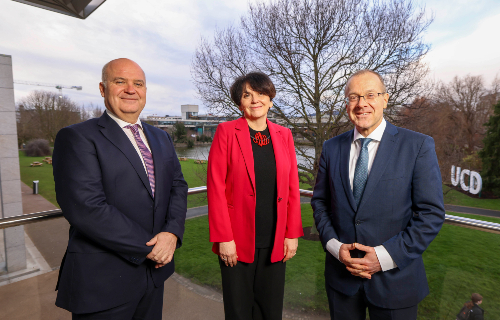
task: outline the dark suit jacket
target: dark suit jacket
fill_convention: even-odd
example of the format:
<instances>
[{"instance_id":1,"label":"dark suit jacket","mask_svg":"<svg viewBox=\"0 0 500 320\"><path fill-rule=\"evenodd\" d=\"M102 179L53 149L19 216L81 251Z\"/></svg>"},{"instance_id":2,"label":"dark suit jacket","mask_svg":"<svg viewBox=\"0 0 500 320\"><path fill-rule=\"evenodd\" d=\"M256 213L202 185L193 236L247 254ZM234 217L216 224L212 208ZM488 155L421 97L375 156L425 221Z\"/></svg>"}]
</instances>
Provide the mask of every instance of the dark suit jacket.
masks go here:
<instances>
[{"instance_id":1,"label":"dark suit jacket","mask_svg":"<svg viewBox=\"0 0 500 320\"><path fill-rule=\"evenodd\" d=\"M218 254L218 242L235 241L239 261L250 263L254 262L255 250L255 218L256 198L254 161L249 129L247 121L243 117L236 120L219 124L210 151L207 176L207 189L209 212L210 241L214 242L213 251ZM300 210L300 199L298 173L294 143L291 131L268 120L267 122L273 146L276 161L277 203L277 221L274 244L271 259L273 263L282 260L284 256L284 238L300 238L303 234Z\"/></svg>"},{"instance_id":2,"label":"dark suit jacket","mask_svg":"<svg viewBox=\"0 0 500 320\"><path fill-rule=\"evenodd\" d=\"M156 182L154 199L147 175L139 156L128 138L116 122L105 113L101 117L61 129L56 137L53 156L53 170L57 200L65 217L71 225L67 250L60 269L56 305L75 313L91 313L117 306L132 300L136 295L144 294L137 289L145 287L147 268L151 270L154 284L159 287L174 271L174 261L156 270L153 262L146 258L153 248L146 246L146 242L162 231L171 232L178 237L177 247L181 246L187 203L187 187L170 137L166 132L143 123L143 128L153 155Z\"/></svg>"},{"instance_id":3,"label":"dark suit jacket","mask_svg":"<svg viewBox=\"0 0 500 320\"><path fill-rule=\"evenodd\" d=\"M393 309L416 305L429 293L422 254L440 230L445 216L440 172L432 138L409 130L398 128L388 122L374 160L359 207L356 206L349 180L349 161L353 130L333 138L324 143L312 203L315 221L324 247L332 237L348 244L356 242L373 247L380 245L384 246L398 267L388 271L375 273L370 280L351 275L342 263L327 252L325 268L325 278L330 287L349 296L354 294L363 286L368 300L376 306Z\"/></svg>"}]
</instances>

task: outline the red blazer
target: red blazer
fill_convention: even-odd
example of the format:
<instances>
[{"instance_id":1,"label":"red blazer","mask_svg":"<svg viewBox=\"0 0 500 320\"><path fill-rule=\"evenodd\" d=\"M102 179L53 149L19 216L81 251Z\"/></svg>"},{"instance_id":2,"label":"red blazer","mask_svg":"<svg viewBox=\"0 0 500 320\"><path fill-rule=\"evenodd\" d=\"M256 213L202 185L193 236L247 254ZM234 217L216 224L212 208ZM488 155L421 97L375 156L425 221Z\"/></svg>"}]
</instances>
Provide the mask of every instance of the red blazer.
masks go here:
<instances>
[{"instance_id":1,"label":"red blazer","mask_svg":"<svg viewBox=\"0 0 500 320\"><path fill-rule=\"evenodd\" d=\"M209 216L210 241L214 242L213 252L219 255L217 242L235 241L237 253L239 261L250 263L254 261L255 247L255 213L256 201L254 161L248 125L245 117L240 119L219 124L209 154L208 164L207 187ZM284 259L284 238L297 238L303 236L300 207L300 199L298 173L295 149L292 135L290 130L271 122L267 121L273 145L276 163L277 181L277 221L274 245L270 262L276 262Z\"/></svg>"}]
</instances>

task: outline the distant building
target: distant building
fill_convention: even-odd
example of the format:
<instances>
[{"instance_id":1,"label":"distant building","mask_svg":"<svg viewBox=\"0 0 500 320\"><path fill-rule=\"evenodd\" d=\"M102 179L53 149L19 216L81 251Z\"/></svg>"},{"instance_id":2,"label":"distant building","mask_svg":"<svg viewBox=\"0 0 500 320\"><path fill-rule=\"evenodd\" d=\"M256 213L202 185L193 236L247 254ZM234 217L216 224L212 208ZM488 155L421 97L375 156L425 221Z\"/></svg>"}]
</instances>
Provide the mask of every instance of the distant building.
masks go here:
<instances>
[{"instance_id":1,"label":"distant building","mask_svg":"<svg viewBox=\"0 0 500 320\"><path fill-rule=\"evenodd\" d=\"M183 122L187 130L196 135L205 135L211 137L214 135L216 128L219 123L235 119L234 117L221 117L210 114L202 115L199 114L199 105L181 105L181 116L167 116L163 117L154 115L143 118L141 120L165 131L172 132L172 129L176 122Z\"/></svg>"},{"instance_id":2,"label":"distant building","mask_svg":"<svg viewBox=\"0 0 500 320\"><path fill-rule=\"evenodd\" d=\"M181 105L181 116L169 116L167 115L163 117L155 115L140 119L171 134L173 126L178 122L183 122L187 130L189 135L194 134L199 136L204 135L211 137L215 134L216 127L219 123L236 119L240 116L218 116L211 114L199 114L199 105ZM288 120L296 125L292 126L282 119L278 119L278 116L273 109L270 109L268 115L268 120L291 129L293 135L297 138L302 134L304 129L307 133L307 126L316 124L316 117L314 115L308 115L308 118L302 117L293 117ZM322 123L327 123L331 119L326 115L322 117ZM339 111L335 111L334 115L338 115Z\"/></svg>"},{"instance_id":3,"label":"distant building","mask_svg":"<svg viewBox=\"0 0 500 320\"><path fill-rule=\"evenodd\" d=\"M199 107L198 105L181 105L181 109L182 119L184 120L193 118L198 117Z\"/></svg>"}]
</instances>

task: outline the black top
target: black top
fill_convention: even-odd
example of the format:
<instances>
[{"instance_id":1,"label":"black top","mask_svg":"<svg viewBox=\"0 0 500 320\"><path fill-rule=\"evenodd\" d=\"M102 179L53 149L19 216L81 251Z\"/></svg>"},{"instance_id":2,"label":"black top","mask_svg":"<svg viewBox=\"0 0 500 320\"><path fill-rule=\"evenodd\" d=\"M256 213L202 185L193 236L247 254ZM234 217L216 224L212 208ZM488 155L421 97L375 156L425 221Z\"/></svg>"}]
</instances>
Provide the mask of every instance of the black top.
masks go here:
<instances>
[{"instance_id":1,"label":"black top","mask_svg":"<svg viewBox=\"0 0 500 320\"><path fill-rule=\"evenodd\" d=\"M255 215L256 237L256 248L268 248L273 246L277 219L277 196L276 173L276 164L273 146L268 127L263 131L255 131L249 127L254 160L254 166L256 189L256 210ZM266 137L263 139L258 139L258 133ZM268 143L264 145L267 141L268 138Z\"/></svg>"},{"instance_id":2,"label":"black top","mask_svg":"<svg viewBox=\"0 0 500 320\"><path fill-rule=\"evenodd\" d=\"M483 320L484 318L484 310L476 304L475 303L471 309L471 311L469 319L472 320Z\"/></svg>"}]
</instances>

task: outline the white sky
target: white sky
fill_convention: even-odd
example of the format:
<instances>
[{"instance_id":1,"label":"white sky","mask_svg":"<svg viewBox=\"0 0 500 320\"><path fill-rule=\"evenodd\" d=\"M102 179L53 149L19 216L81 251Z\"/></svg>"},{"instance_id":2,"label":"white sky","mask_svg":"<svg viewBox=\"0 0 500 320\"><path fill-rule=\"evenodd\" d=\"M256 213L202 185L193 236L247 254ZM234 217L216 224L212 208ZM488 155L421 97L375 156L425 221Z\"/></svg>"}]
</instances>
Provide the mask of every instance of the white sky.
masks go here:
<instances>
[{"instance_id":1,"label":"white sky","mask_svg":"<svg viewBox=\"0 0 500 320\"><path fill-rule=\"evenodd\" d=\"M483 76L488 86L498 73L500 77L500 43L498 35L500 28L500 0L481 0L477 1L463 0L433 0L419 1L427 7L428 11L433 13L435 18L428 31L425 38L432 46L430 51L424 60L429 64L432 78L436 80L450 81L455 75L462 76L467 74Z\"/></svg>"},{"instance_id":2,"label":"white sky","mask_svg":"<svg viewBox=\"0 0 500 320\"><path fill-rule=\"evenodd\" d=\"M46 83L83 86L83 91L64 89L63 93L79 103L93 103L103 106L98 87L102 65L115 58L126 57L138 62L147 74L148 102L142 115L180 115L180 104L200 104L201 112L205 111L195 92L195 88L191 81L190 66L195 49L202 36L211 38L216 27L220 28L237 23L248 7L247 0L149 0L145 1L123 0L108 0L85 21L18 3L10 0L0 0L0 53L11 55L13 59L14 79ZM496 0L417 0L435 19L424 37L432 46L425 60L430 66L432 79L448 81L455 75L483 75L487 83L491 82L496 74L500 74L500 43L498 35L500 28L500 2ZM40 89L58 92L55 88L29 86L15 84L16 102L33 90Z\"/></svg>"}]
</instances>

